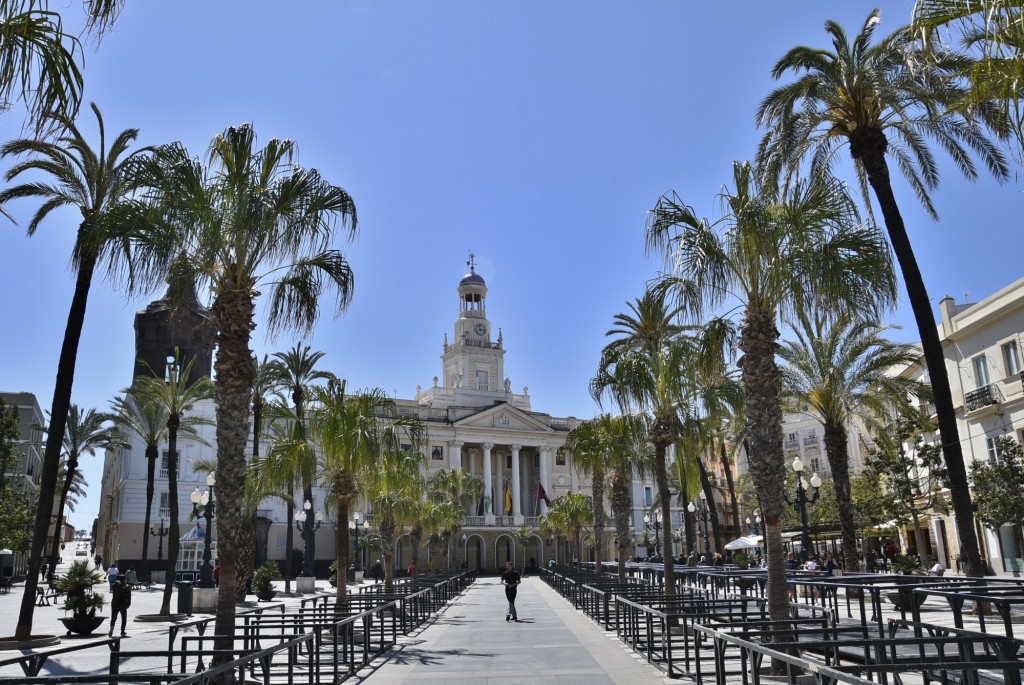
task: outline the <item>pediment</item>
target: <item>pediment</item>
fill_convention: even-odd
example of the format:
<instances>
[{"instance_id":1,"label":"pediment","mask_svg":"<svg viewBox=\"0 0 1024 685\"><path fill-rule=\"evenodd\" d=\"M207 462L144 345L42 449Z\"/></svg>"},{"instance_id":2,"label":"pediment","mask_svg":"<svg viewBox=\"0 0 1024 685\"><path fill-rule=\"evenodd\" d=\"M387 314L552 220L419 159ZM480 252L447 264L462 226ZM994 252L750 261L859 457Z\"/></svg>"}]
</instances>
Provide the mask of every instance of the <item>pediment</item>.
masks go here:
<instances>
[{"instance_id":1,"label":"pediment","mask_svg":"<svg viewBox=\"0 0 1024 685\"><path fill-rule=\"evenodd\" d=\"M490 408L456 421L454 425L460 428L474 428L491 431L495 430L517 432L542 432L549 433L553 432L549 426L508 404L502 404Z\"/></svg>"}]
</instances>

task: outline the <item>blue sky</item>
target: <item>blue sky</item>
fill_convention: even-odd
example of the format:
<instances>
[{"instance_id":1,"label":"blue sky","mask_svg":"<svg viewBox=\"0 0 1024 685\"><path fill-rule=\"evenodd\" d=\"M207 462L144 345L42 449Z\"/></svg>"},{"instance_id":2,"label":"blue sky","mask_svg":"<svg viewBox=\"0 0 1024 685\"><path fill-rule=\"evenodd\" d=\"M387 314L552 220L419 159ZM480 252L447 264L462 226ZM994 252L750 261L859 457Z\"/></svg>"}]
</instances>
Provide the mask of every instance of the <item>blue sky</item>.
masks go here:
<instances>
[{"instance_id":1,"label":"blue sky","mask_svg":"<svg viewBox=\"0 0 1024 685\"><path fill-rule=\"evenodd\" d=\"M823 25L831 17L855 33L872 5L811 2L707 3L657 0L641 3L569 0L391 2L372 0L316 2L130 0L112 32L85 53L86 98L99 104L110 132L137 126L141 145L180 140L197 156L224 127L251 121L263 142L274 136L298 141L301 161L354 195L361 226L357 243L343 247L356 274L355 302L340 319L326 313L308 344L327 353L324 365L357 387L377 386L405 398L440 373L441 343L457 315L456 287L471 249L489 286L488 317L504 331L507 373L516 392L528 385L535 410L587 418L597 411L586 390L613 315L639 294L660 263L643 252L644 219L661 194L673 188L702 215L718 216L715 195L730 178L732 161L751 157L759 135L752 122L757 103L774 87L768 71L779 56L797 43L827 47ZM932 298L980 299L1021 276L1020 183L966 182L947 163L934 199L942 222L929 221L902 183L896 192ZM0 266L5 332L0 338L0 389L33 391L48 409L73 282L67 266L78 217L72 212L53 214L30 241L23 228L36 203L20 202L9 207L22 224L0 226ZM100 280L91 293L72 401L101 409L132 377L134 312L159 294L130 301ZM91 494L70 518L77 527L89 527L97 509L102 457L85 463ZM908 21L911 1L881 2L884 32ZM292 346L293 335L269 342L259 327L252 346L260 354ZM19 136L20 112L0 114L0 140ZM904 339L916 338L909 309L903 301L890 320L905 327ZM78 0L52 2L72 27L80 22ZM90 112L83 108L82 130L94 131Z\"/></svg>"}]
</instances>

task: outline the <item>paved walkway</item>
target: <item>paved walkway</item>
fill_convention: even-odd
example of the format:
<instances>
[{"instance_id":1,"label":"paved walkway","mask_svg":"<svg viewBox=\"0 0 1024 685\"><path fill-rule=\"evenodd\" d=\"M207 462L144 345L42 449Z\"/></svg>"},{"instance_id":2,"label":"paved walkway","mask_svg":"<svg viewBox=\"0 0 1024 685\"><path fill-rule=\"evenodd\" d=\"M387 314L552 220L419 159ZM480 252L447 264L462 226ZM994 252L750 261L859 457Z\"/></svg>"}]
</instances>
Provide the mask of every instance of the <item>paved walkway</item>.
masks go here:
<instances>
[{"instance_id":1,"label":"paved walkway","mask_svg":"<svg viewBox=\"0 0 1024 685\"><path fill-rule=\"evenodd\" d=\"M526 576L520 586L516 603L520 622L506 622L504 618L506 603L503 588L496 577L482 577L453 603L417 632L400 640L399 646L387 657L360 672L352 681L364 685L424 685L440 683L447 685L522 685L636 685L670 681L662 672L643 661L610 632L606 632L558 595L545 583L535 576Z\"/></svg>"}]
</instances>

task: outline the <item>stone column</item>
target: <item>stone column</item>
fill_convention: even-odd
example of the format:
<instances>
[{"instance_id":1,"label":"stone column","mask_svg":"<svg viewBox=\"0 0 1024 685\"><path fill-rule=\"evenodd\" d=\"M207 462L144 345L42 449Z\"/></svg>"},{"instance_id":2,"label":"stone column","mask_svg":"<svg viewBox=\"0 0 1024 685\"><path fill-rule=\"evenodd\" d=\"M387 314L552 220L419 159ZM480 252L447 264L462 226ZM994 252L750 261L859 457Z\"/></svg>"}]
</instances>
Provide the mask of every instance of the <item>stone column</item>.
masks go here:
<instances>
[{"instance_id":1,"label":"stone column","mask_svg":"<svg viewBox=\"0 0 1024 685\"><path fill-rule=\"evenodd\" d=\"M462 471L462 448L465 443L459 440L454 440L449 442L451 455L450 456L450 468L456 471Z\"/></svg>"},{"instance_id":2,"label":"stone column","mask_svg":"<svg viewBox=\"0 0 1024 685\"><path fill-rule=\"evenodd\" d=\"M512 479L511 483L512 505L512 513L513 517L519 517L521 514L521 496L520 473L520 453L521 445L515 444L510 445L512 453Z\"/></svg>"},{"instance_id":3,"label":"stone column","mask_svg":"<svg viewBox=\"0 0 1024 685\"><path fill-rule=\"evenodd\" d=\"M551 456L552 448L548 446L541 446L539 449L539 479L545 493L550 499L551 495ZM540 514L546 513L548 509L547 504L538 497L538 510Z\"/></svg>"},{"instance_id":4,"label":"stone column","mask_svg":"<svg viewBox=\"0 0 1024 685\"><path fill-rule=\"evenodd\" d=\"M483 455L483 466L484 500L485 504L484 515L493 515L494 511L494 507L492 481L492 456L491 451L494 447L494 443L482 443Z\"/></svg>"}]
</instances>

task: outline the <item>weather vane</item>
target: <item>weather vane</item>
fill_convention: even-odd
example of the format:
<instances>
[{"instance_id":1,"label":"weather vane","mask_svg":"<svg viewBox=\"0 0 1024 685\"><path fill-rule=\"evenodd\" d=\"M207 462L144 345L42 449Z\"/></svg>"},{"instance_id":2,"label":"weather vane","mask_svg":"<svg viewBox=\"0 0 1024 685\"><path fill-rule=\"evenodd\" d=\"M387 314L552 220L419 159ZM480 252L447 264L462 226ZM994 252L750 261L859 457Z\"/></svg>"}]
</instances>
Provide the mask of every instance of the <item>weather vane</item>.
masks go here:
<instances>
[{"instance_id":1,"label":"weather vane","mask_svg":"<svg viewBox=\"0 0 1024 685\"><path fill-rule=\"evenodd\" d=\"M470 268L471 272L475 272L475 254L469 249L468 254L469 258L466 263Z\"/></svg>"}]
</instances>

